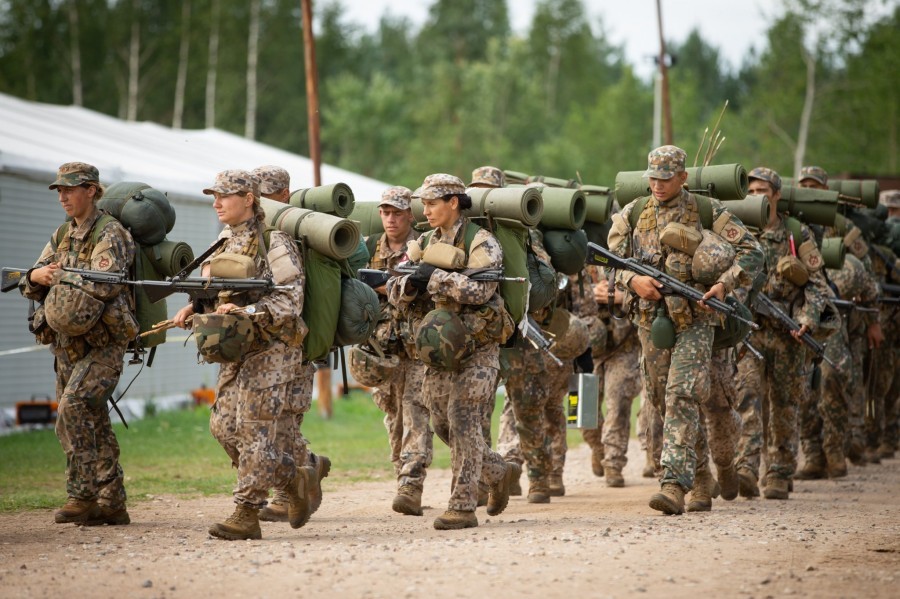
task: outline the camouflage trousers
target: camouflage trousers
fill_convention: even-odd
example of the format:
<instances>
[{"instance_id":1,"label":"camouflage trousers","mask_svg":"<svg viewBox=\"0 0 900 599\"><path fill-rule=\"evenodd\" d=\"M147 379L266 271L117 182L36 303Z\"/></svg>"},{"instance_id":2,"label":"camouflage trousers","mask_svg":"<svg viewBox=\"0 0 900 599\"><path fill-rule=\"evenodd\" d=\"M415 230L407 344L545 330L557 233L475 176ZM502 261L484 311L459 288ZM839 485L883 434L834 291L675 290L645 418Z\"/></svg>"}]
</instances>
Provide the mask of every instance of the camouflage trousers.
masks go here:
<instances>
[{"instance_id":1,"label":"camouflage trousers","mask_svg":"<svg viewBox=\"0 0 900 599\"><path fill-rule=\"evenodd\" d=\"M851 390L860 383L856 378L857 373L852 367L852 362L846 329L843 327L828 339L825 345L825 356L835 364L835 369L824 361L820 364L821 372L821 383L819 389L809 389L800 408L800 444L806 462L817 461L824 464L825 455L831 455L835 463L843 461L847 424L847 413Z\"/></svg>"},{"instance_id":2,"label":"camouflage trousers","mask_svg":"<svg viewBox=\"0 0 900 599\"><path fill-rule=\"evenodd\" d=\"M306 466L316 467L318 457L309 448L309 442L303 435L301 430L305 415L311 407L312 393L316 370L314 364L306 363L300 369L300 375L294 380L292 393L294 399L289 409L293 411L297 429L297 441L294 445L294 464L299 467ZM287 493L282 489L275 489L272 504L286 505L290 502Z\"/></svg>"},{"instance_id":3,"label":"camouflage trousers","mask_svg":"<svg viewBox=\"0 0 900 599\"><path fill-rule=\"evenodd\" d=\"M544 422L545 436L549 438L551 455L550 460L550 475L554 477L563 477L567 451L567 432L565 403L568 393L568 378L574 371L573 362L564 360L561 367L547 358L545 375L549 381L549 398L546 404Z\"/></svg>"},{"instance_id":4,"label":"camouflage trousers","mask_svg":"<svg viewBox=\"0 0 900 599\"><path fill-rule=\"evenodd\" d=\"M868 348L868 341L864 328L849 332L849 341L854 379L860 382L850 390L848 408L848 425L846 445L860 449L864 448L866 443L866 416L868 397L868 388L865 366L867 362Z\"/></svg>"},{"instance_id":5,"label":"camouflage trousers","mask_svg":"<svg viewBox=\"0 0 900 599\"><path fill-rule=\"evenodd\" d=\"M780 478L791 479L796 468L797 450L795 439L798 420L798 407L809 384L811 372L806 367L806 349L776 323L763 319L760 330L753 335L754 346L765 356L762 362L748 352L738 361L738 410L741 414L743 427L736 465L759 476L760 454L765 438L767 472Z\"/></svg>"},{"instance_id":6,"label":"camouflage trousers","mask_svg":"<svg viewBox=\"0 0 900 599\"><path fill-rule=\"evenodd\" d=\"M663 470L661 483L676 483L686 490L692 489L697 463L697 448L700 441L700 403L708 396L710 381L709 375L714 329L710 326L696 324L677 334L675 346L668 350L661 350L652 343L649 330L639 328L638 332L642 348L641 370L644 392L663 417L663 444L660 462Z\"/></svg>"},{"instance_id":7,"label":"camouflage trousers","mask_svg":"<svg viewBox=\"0 0 900 599\"><path fill-rule=\"evenodd\" d=\"M124 505L126 499L123 470L119 462L120 448L112 428L106 403L118 383L125 350L124 346L89 347L82 337L76 338L67 348L54 348L58 413L55 431L66 457L66 489L69 497L85 500L97 499L100 504L115 508Z\"/></svg>"},{"instance_id":8,"label":"camouflage trousers","mask_svg":"<svg viewBox=\"0 0 900 599\"><path fill-rule=\"evenodd\" d=\"M429 421L429 413L423 402L422 388L425 372L424 363L401 356L400 362L388 385L376 389L373 393L373 399L377 406L385 413L384 424L387 431L391 450L391 457L400 486L408 484L422 490L427 469L433 459L433 433Z\"/></svg>"},{"instance_id":9,"label":"camouflage trousers","mask_svg":"<svg viewBox=\"0 0 900 599\"><path fill-rule=\"evenodd\" d=\"M641 393L640 404L637 419L637 435L641 449L644 453L646 465L653 465L654 471L660 471L661 467L659 463L662 451L663 425L662 418L655 406L647 398L647 393Z\"/></svg>"},{"instance_id":10,"label":"camouflage trousers","mask_svg":"<svg viewBox=\"0 0 900 599\"><path fill-rule=\"evenodd\" d=\"M592 450L603 450L603 467L623 470L627 463L627 451L630 434L631 415L633 399L641 392L640 355L640 346L636 335L631 335L615 353L597 360L594 369L601 391L601 398L606 406L606 417L600 416L597 429L587 429L582 431L583 438Z\"/></svg>"},{"instance_id":11,"label":"camouflage trousers","mask_svg":"<svg viewBox=\"0 0 900 599\"><path fill-rule=\"evenodd\" d=\"M284 489L295 476L298 463L296 456L305 456L306 447L299 433L298 415L309 409L308 395L302 393L308 382L304 379L305 373L297 374L302 369L300 348L290 348L276 341L271 347L256 353L241 362L224 364L220 368L217 384L217 398L211 412L210 429L237 469L237 483L233 492L236 503L262 508L265 504L269 489Z\"/></svg>"},{"instance_id":12,"label":"camouflage trousers","mask_svg":"<svg viewBox=\"0 0 900 599\"><path fill-rule=\"evenodd\" d=\"M733 466L742 428L741 416L734 408L737 404L736 376L738 371L732 349L713 351L710 372L709 395L701 402L700 441L699 446L703 451L708 447L708 452L718 471ZM707 456L698 456L698 472L709 468Z\"/></svg>"},{"instance_id":13,"label":"camouflage trousers","mask_svg":"<svg viewBox=\"0 0 900 599\"><path fill-rule=\"evenodd\" d=\"M504 398L503 407L500 415L497 448L497 452L508 462L514 462L520 465L525 464L525 459L520 446L518 433L516 429L516 419L510 397L509 384L509 380L507 380L506 391Z\"/></svg>"},{"instance_id":14,"label":"camouflage trousers","mask_svg":"<svg viewBox=\"0 0 900 599\"><path fill-rule=\"evenodd\" d=\"M881 412L873 418L869 436L869 446L873 447L877 442L896 449L898 445L898 412L900 412L900 345L888 339L876 352L876 361L874 368L873 395L881 405Z\"/></svg>"}]
</instances>

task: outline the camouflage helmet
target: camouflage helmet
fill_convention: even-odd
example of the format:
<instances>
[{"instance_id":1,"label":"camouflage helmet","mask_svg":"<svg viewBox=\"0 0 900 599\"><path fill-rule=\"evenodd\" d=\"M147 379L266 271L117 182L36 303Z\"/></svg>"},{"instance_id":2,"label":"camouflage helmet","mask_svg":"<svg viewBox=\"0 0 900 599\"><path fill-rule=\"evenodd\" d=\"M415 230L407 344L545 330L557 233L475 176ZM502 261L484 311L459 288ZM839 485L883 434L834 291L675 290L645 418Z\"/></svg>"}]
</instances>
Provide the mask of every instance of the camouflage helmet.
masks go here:
<instances>
[{"instance_id":1,"label":"camouflage helmet","mask_svg":"<svg viewBox=\"0 0 900 599\"><path fill-rule=\"evenodd\" d=\"M572 360L586 351L590 344L590 333L585 320L574 315L565 310L556 309L550 323L550 332L555 333L555 338L549 349L559 360Z\"/></svg>"},{"instance_id":2,"label":"camouflage helmet","mask_svg":"<svg viewBox=\"0 0 900 599\"><path fill-rule=\"evenodd\" d=\"M721 275L732 266L736 254L734 247L720 236L709 230L703 230L702 239L693 256L691 268L691 276L696 282L709 286L715 284Z\"/></svg>"},{"instance_id":3,"label":"camouflage helmet","mask_svg":"<svg viewBox=\"0 0 900 599\"><path fill-rule=\"evenodd\" d=\"M44 301L46 323L55 331L70 336L84 335L91 330L103 314L105 304L76 286L64 283L60 283L51 287Z\"/></svg>"},{"instance_id":4,"label":"camouflage helmet","mask_svg":"<svg viewBox=\"0 0 900 599\"><path fill-rule=\"evenodd\" d=\"M399 365L399 359L397 355L385 354L379 355L357 344L349 350L349 367L350 373L359 383L368 387L379 387L392 378Z\"/></svg>"},{"instance_id":5,"label":"camouflage helmet","mask_svg":"<svg viewBox=\"0 0 900 599\"><path fill-rule=\"evenodd\" d=\"M206 362L217 363L238 362L249 350L255 338L255 332L253 324L249 317L243 314L195 314L192 319L192 329L195 336L199 353Z\"/></svg>"},{"instance_id":6,"label":"camouflage helmet","mask_svg":"<svg viewBox=\"0 0 900 599\"><path fill-rule=\"evenodd\" d=\"M417 331L415 345L420 360L430 367L444 371L458 371L475 350L474 340L470 337L464 324L457 314L445 309L435 309L426 314L419 326Z\"/></svg>"}]
</instances>

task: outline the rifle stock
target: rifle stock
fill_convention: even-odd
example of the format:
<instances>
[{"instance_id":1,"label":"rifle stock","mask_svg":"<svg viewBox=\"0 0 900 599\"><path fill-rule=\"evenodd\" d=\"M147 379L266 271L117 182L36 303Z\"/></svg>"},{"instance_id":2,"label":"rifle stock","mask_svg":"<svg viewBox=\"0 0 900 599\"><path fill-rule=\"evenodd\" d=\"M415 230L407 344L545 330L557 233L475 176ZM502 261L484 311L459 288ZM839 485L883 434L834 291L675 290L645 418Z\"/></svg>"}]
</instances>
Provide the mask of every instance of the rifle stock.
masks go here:
<instances>
[{"instance_id":1,"label":"rifle stock","mask_svg":"<svg viewBox=\"0 0 900 599\"><path fill-rule=\"evenodd\" d=\"M21 278L25 276L29 269L10 268L4 267L2 270L2 282L0 282L0 292L5 293L13 289L17 288Z\"/></svg>"}]
</instances>

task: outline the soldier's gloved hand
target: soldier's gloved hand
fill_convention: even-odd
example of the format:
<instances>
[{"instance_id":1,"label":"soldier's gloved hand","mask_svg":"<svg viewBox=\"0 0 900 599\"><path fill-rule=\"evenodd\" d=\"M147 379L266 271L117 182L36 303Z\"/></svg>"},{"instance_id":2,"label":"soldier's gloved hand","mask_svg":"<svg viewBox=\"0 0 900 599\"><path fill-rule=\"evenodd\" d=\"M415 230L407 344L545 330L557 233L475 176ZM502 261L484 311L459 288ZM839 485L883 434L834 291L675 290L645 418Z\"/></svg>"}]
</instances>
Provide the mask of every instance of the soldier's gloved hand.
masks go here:
<instances>
[{"instance_id":1,"label":"soldier's gloved hand","mask_svg":"<svg viewBox=\"0 0 900 599\"><path fill-rule=\"evenodd\" d=\"M425 263L421 263L413 274L409 276L408 280L409 284L419 292L423 292L427 291L427 286L432 274L437 268L433 265Z\"/></svg>"},{"instance_id":2,"label":"soldier's gloved hand","mask_svg":"<svg viewBox=\"0 0 900 599\"><path fill-rule=\"evenodd\" d=\"M593 372L594 366L592 354L592 348L588 346L588 349L574 360L575 368L578 371L589 374Z\"/></svg>"}]
</instances>

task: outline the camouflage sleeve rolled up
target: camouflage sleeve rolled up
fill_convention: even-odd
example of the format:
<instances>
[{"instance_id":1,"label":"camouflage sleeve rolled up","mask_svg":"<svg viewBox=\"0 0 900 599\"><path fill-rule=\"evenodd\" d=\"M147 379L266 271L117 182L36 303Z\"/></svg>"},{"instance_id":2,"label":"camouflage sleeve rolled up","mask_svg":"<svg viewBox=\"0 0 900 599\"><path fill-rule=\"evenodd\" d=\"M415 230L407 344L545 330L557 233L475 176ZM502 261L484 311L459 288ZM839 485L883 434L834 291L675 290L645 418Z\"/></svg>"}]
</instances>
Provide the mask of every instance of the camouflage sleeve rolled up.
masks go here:
<instances>
[{"instance_id":1,"label":"camouflage sleeve rolled up","mask_svg":"<svg viewBox=\"0 0 900 599\"><path fill-rule=\"evenodd\" d=\"M20 283L20 288L22 295L28 299L38 301L42 301L48 292L49 288L42 285L31 283L26 275ZM38 259L30 270L41 268L55 261L55 255L51 244L49 241L45 246Z\"/></svg>"},{"instance_id":2,"label":"camouflage sleeve rolled up","mask_svg":"<svg viewBox=\"0 0 900 599\"><path fill-rule=\"evenodd\" d=\"M430 278L427 289L432 296L444 296L462 304L480 305L486 303L498 290L498 282L475 281L463 274L436 269ZM472 268L502 268L503 253L499 241L487 230L481 229L474 237L468 258L467 267Z\"/></svg>"},{"instance_id":3,"label":"camouflage sleeve rolled up","mask_svg":"<svg viewBox=\"0 0 900 599\"><path fill-rule=\"evenodd\" d=\"M761 245L739 220L725 208L719 200L711 200L713 208L713 220L719 230L718 234L734 247L736 255L731 267L726 270L716 281L724 285L726 294L730 293L739 287L749 291L755 278L765 269L765 257ZM722 226L720 219L724 213L729 215L727 223Z\"/></svg>"},{"instance_id":4,"label":"camouflage sleeve rolled up","mask_svg":"<svg viewBox=\"0 0 900 599\"><path fill-rule=\"evenodd\" d=\"M808 260L805 264L809 270L809 279L803 287L803 301L795 305L793 312L794 317L801 325L805 325L813 332L818 326L822 312L827 302L833 295L825 278L823 264L819 256L819 268L811 269ZM802 224L801 229L802 242L814 239L808 225Z\"/></svg>"},{"instance_id":5,"label":"camouflage sleeve rolled up","mask_svg":"<svg viewBox=\"0 0 900 599\"><path fill-rule=\"evenodd\" d=\"M287 234L276 230L271 233L267 258L272 273L265 273L278 285L291 286L291 289L275 289L256 301L257 310L264 311L264 315L258 317L257 323L270 328L291 327L302 321L302 314L304 299L305 272L304 271L302 257L296 244Z\"/></svg>"}]
</instances>

